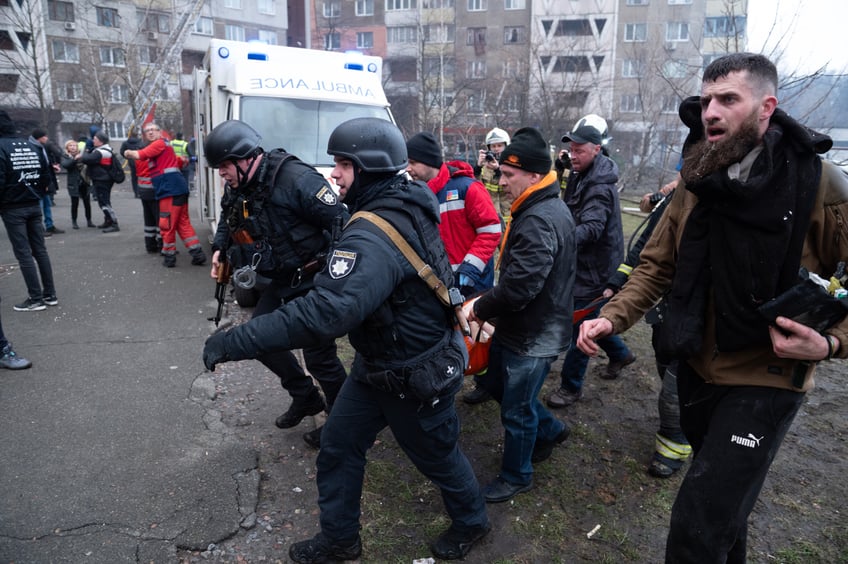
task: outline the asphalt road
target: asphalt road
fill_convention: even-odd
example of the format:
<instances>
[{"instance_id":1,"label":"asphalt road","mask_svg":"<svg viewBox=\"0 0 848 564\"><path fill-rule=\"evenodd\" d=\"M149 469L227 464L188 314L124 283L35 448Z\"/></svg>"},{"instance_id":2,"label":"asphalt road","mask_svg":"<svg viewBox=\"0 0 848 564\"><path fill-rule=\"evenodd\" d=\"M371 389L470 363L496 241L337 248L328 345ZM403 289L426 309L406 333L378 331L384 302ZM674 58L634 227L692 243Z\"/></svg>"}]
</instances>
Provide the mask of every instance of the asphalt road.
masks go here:
<instances>
[{"instance_id":1,"label":"asphalt road","mask_svg":"<svg viewBox=\"0 0 848 564\"><path fill-rule=\"evenodd\" d=\"M210 407L215 388L201 364L201 347L214 326L206 319L214 314L214 282L208 277L208 267L191 266L188 254L180 243L176 269L163 268L160 257L144 252L141 203L132 196L127 184L114 190L113 201L122 231L106 235L93 228L70 229L70 200L64 188L56 198L55 224L66 231L46 240L56 281L59 305L40 312L14 312L12 306L28 296L4 229L0 235L0 311L5 332L19 354L34 362L31 370L0 370L0 562L31 563L73 563L176 562L176 548L202 549L236 533L242 521L254 519L258 490L257 452L235 439ZM208 254L209 228L198 224L192 200L192 219ZM94 206L94 222L102 223L102 213Z\"/></svg>"}]
</instances>

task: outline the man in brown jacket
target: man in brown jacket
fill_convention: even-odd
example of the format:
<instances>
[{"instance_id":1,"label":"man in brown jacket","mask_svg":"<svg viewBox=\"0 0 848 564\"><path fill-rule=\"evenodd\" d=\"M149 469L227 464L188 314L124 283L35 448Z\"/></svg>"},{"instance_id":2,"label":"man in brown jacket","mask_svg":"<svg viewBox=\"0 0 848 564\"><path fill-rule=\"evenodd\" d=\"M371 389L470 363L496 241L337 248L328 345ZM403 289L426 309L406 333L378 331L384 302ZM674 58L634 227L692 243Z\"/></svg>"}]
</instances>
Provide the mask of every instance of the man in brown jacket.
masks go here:
<instances>
[{"instance_id":1,"label":"man in brown jacket","mask_svg":"<svg viewBox=\"0 0 848 564\"><path fill-rule=\"evenodd\" d=\"M678 381L682 428L696 455L674 502L666 551L666 562L745 562L746 556L747 520L778 449L812 382L816 361L848 356L848 318L819 332L783 316L770 323L756 309L798 283L799 266L829 278L840 261L848 260L848 186L844 175L818 157L833 145L828 137L803 127L777 107L777 70L765 56L738 52L713 61L704 72L701 96L683 101L680 114L691 131L687 140L681 182L627 284L601 311L599 318L583 323L577 345L589 355L597 354L596 339L626 330L667 291L669 304L661 347L680 361Z\"/></svg>"}]
</instances>

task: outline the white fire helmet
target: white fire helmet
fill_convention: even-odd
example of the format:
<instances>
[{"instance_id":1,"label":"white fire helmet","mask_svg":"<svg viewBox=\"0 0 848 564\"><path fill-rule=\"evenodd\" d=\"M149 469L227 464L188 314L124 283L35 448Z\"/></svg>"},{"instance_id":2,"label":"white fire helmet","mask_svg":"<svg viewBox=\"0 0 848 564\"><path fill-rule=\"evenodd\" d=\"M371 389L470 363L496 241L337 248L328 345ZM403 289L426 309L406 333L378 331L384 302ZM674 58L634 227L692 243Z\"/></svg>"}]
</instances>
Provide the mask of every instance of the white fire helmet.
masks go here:
<instances>
[{"instance_id":1,"label":"white fire helmet","mask_svg":"<svg viewBox=\"0 0 848 564\"><path fill-rule=\"evenodd\" d=\"M495 128L488 132L485 139L485 144L489 146L494 143L503 143L508 146L510 142L510 138L507 132L499 128Z\"/></svg>"},{"instance_id":2,"label":"white fire helmet","mask_svg":"<svg viewBox=\"0 0 848 564\"><path fill-rule=\"evenodd\" d=\"M608 126L606 120L597 114L588 114L577 121L571 131L575 131L583 126L590 126L596 129L601 134L602 140L602 145L606 145L610 139L608 132Z\"/></svg>"}]
</instances>

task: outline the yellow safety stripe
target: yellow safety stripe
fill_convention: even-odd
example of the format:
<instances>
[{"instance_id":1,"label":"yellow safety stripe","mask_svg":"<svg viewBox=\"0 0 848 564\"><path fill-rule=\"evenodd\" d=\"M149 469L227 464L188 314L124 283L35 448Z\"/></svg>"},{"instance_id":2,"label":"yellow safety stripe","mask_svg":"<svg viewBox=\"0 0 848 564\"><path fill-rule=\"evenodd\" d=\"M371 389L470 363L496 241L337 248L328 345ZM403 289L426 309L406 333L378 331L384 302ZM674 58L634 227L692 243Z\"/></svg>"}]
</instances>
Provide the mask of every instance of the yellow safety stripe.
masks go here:
<instances>
[{"instance_id":1,"label":"yellow safety stripe","mask_svg":"<svg viewBox=\"0 0 848 564\"><path fill-rule=\"evenodd\" d=\"M655 448L657 453L671 460L686 460L692 453L692 447L688 444L677 443L657 433L656 436L656 443Z\"/></svg>"}]
</instances>

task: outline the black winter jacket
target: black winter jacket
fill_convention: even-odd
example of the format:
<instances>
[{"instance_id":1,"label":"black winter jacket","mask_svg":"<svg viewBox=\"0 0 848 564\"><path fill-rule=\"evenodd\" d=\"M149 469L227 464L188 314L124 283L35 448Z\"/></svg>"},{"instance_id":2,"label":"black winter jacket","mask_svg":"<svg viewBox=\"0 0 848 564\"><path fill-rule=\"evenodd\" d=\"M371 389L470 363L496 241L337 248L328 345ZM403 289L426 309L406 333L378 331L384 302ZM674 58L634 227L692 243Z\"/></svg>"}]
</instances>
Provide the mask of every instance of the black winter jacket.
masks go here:
<instances>
[{"instance_id":1,"label":"black winter jacket","mask_svg":"<svg viewBox=\"0 0 848 564\"><path fill-rule=\"evenodd\" d=\"M607 282L624 258L623 232L618 194L615 184L618 180L618 167L612 160L599 153L588 170L581 173L572 171L569 177L564 199L574 219L576 227L577 262L577 276L574 288L574 299L593 299L601 295Z\"/></svg>"},{"instance_id":2,"label":"black winter jacket","mask_svg":"<svg viewBox=\"0 0 848 564\"><path fill-rule=\"evenodd\" d=\"M96 148L91 151L83 154L81 158L82 162L87 165L89 177L93 183L114 185L114 183L109 174L113 151L109 144L104 144Z\"/></svg>"},{"instance_id":3,"label":"black winter jacket","mask_svg":"<svg viewBox=\"0 0 848 564\"><path fill-rule=\"evenodd\" d=\"M250 358L274 349L295 349L347 334L357 353L350 376L362 380L366 367L393 366L430 350L444 340L452 326L451 316L400 251L383 232L365 220L357 220L347 225L332 248L327 265L314 279L315 288L303 297L289 302L272 313L258 317L228 331L225 348L228 361ZM445 283L449 283L452 275L438 232L438 204L432 191L401 176L395 176L367 186L356 196L356 209L372 211L391 222L425 261L429 262ZM426 240L419 235L430 233Z\"/></svg>"},{"instance_id":4,"label":"black winter jacket","mask_svg":"<svg viewBox=\"0 0 848 564\"><path fill-rule=\"evenodd\" d=\"M575 233L574 222L568 209L559 197L559 184L555 181L543 189L530 195L517 210L512 210L512 220L502 252L497 286L482 295L475 304L475 314L480 318L495 321L497 327L495 335L501 344L516 354L537 357L553 357L568 349L571 341L573 306L572 294L575 278Z\"/></svg>"},{"instance_id":5,"label":"black winter jacket","mask_svg":"<svg viewBox=\"0 0 848 564\"><path fill-rule=\"evenodd\" d=\"M48 165L43 154L39 152L24 138L2 137L0 141L0 210L25 207L39 204L49 185Z\"/></svg>"},{"instance_id":6,"label":"black winter jacket","mask_svg":"<svg viewBox=\"0 0 848 564\"><path fill-rule=\"evenodd\" d=\"M346 211L324 177L311 166L291 155L277 168L286 154L281 150L275 150L264 155L257 172L250 184L244 189L237 190L227 186L221 202L221 213L212 246L213 250L226 250L228 259L235 268L246 266L254 251L266 244L273 256L262 262L256 270L263 276L285 282L303 292L308 289L314 272L299 276L296 270L328 250L334 225L339 217L339 223L346 219ZM255 243L239 245L232 240L233 233L242 229L251 232ZM244 210L248 210L249 218L244 218ZM296 276L299 283L292 282Z\"/></svg>"}]
</instances>

